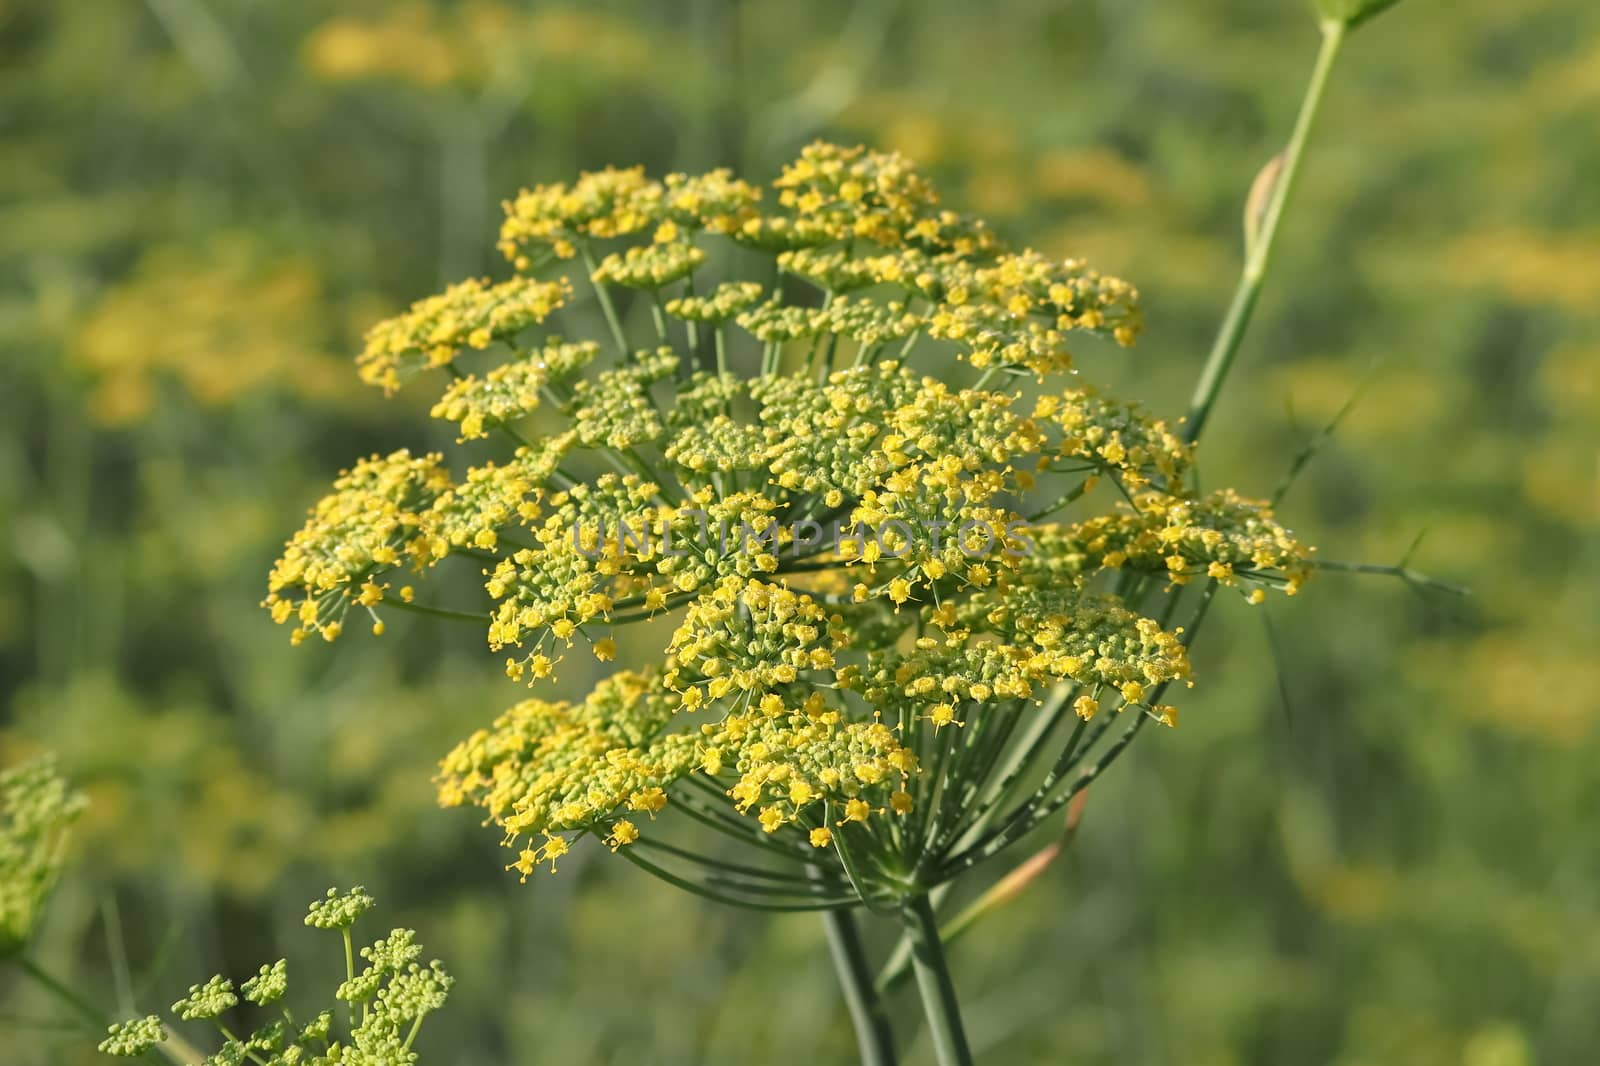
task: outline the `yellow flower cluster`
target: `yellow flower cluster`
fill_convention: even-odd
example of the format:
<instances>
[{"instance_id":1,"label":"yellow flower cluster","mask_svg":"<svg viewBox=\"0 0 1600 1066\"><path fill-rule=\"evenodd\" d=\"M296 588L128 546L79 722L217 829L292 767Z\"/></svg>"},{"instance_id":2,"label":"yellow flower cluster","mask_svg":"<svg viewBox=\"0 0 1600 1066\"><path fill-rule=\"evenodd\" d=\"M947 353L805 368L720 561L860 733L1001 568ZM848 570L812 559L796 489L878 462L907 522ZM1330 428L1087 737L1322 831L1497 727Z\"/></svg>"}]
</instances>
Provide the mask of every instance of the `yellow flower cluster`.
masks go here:
<instances>
[{"instance_id":1,"label":"yellow flower cluster","mask_svg":"<svg viewBox=\"0 0 1600 1066\"><path fill-rule=\"evenodd\" d=\"M519 858L510 865L525 877L541 862L552 863L568 851L563 832L589 831L617 850L640 839L639 814L651 819L666 806L668 788L691 773L732 780L726 787L741 812L760 803L759 822L770 833L822 803L846 804L891 788L916 769L916 759L880 721L853 722L816 692L791 704L772 692L715 722L694 723L694 707L666 686L656 670L613 674L578 704L531 699L521 702L458 745L442 762L436 782L442 806L477 805L503 831Z\"/></svg>"},{"instance_id":2,"label":"yellow flower cluster","mask_svg":"<svg viewBox=\"0 0 1600 1066\"><path fill-rule=\"evenodd\" d=\"M499 603L488 630L491 648L522 644L531 633L539 644L547 634L568 642L580 627L609 615L616 601L626 594L638 559L659 550L659 544L643 544L644 533L660 521L650 503L659 487L634 475L607 474L549 497L549 512L535 531L535 546L518 549L499 561L490 573L486 591ZM634 537L625 536L621 527L629 518L638 524L631 527ZM536 676L543 674L543 665L534 663Z\"/></svg>"},{"instance_id":3,"label":"yellow flower cluster","mask_svg":"<svg viewBox=\"0 0 1600 1066\"><path fill-rule=\"evenodd\" d=\"M981 224L942 207L932 187L902 156L814 144L782 172L768 198L724 171L659 179L615 168L524 191L508 204L500 243L518 273L507 283L465 282L374 329L359 363L363 378L391 389L415 369L446 368L433 414L459 424L462 440L503 439L505 451L453 478L440 455L372 457L340 477L272 570L266 606L296 634L336 638L351 607L429 610L407 585L394 597L384 575L408 563L424 578L451 552L481 563L480 610L440 612L479 620L513 680L551 679L570 648L586 645L604 663L618 657L620 626L664 618L658 670L616 673L580 703L526 699L458 747L440 768L440 800L480 806L505 830L522 875L565 854L573 834L592 834L638 861L653 847L638 826L683 789L726 801L720 812L684 806L712 823L751 813L781 851L944 831L973 782L951 791L918 768L936 758L958 768L991 765L1001 746L990 727L1048 698L1046 713L1092 718L1105 700L1171 723L1157 692L1190 676L1182 634L1135 609L1156 588L1199 579L1293 591L1309 572L1308 554L1265 506L1226 492L1199 498L1188 487L1194 452L1165 422L1083 385L1014 389L1018 377L1071 372L1068 337L1088 331L1130 344L1140 324L1135 290L1081 263L1007 251ZM536 328L574 292L569 279L537 276L578 255L611 334L605 345L565 341ZM971 385L913 370L928 347L980 369ZM778 281L702 280L714 265L765 258ZM648 349L628 334L644 309L656 331ZM527 439L534 411L559 425Z\"/></svg>"},{"instance_id":4,"label":"yellow flower cluster","mask_svg":"<svg viewBox=\"0 0 1600 1066\"><path fill-rule=\"evenodd\" d=\"M609 168L599 172L587 173L571 185L560 183L523 190L515 199L505 203L506 218L500 231L500 248L508 259L519 260L526 246L546 247L559 258L570 258L577 254L575 242L627 236L649 225L659 212L661 186L646 179L642 167L623 169Z\"/></svg>"},{"instance_id":5,"label":"yellow flower cluster","mask_svg":"<svg viewBox=\"0 0 1600 1066\"><path fill-rule=\"evenodd\" d=\"M599 444L620 452L658 439L666 432L659 409L649 393L650 386L668 376L677 368L680 359L671 348L661 348L654 352L640 353L630 365L601 373L596 381L580 381L573 392L574 419L580 441L589 446Z\"/></svg>"},{"instance_id":6,"label":"yellow flower cluster","mask_svg":"<svg viewBox=\"0 0 1600 1066\"><path fill-rule=\"evenodd\" d=\"M758 470L762 467L766 444L766 435L760 427L739 422L723 414L715 414L703 423L691 422L680 430L664 450L665 457L685 470L689 477L710 472L729 474Z\"/></svg>"},{"instance_id":7,"label":"yellow flower cluster","mask_svg":"<svg viewBox=\"0 0 1600 1066\"><path fill-rule=\"evenodd\" d=\"M487 437L487 430L511 423L531 413L539 404L542 392L553 381L559 381L576 373L595 358L599 347L593 342L567 344L555 339L542 349L523 358L495 367L482 376L466 375L456 379L430 411L432 416L460 424L462 441Z\"/></svg>"},{"instance_id":8,"label":"yellow flower cluster","mask_svg":"<svg viewBox=\"0 0 1600 1066\"><path fill-rule=\"evenodd\" d=\"M510 462L469 468L463 480L439 495L428 512L422 515L423 528L453 547L471 547L490 551L499 544L497 531L513 524L531 526L541 515L539 500L562 458L575 442L575 433L570 432L519 448Z\"/></svg>"},{"instance_id":9,"label":"yellow flower cluster","mask_svg":"<svg viewBox=\"0 0 1600 1066\"><path fill-rule=\"evenodd\" d=\"M1179 586L1200 577L1244 590L1250 603L1262 603L1267 588L1278 588L1293 596L1312 574L1311 552L1277 521L1268 503L1241 497L1229 489L1196 499L1151 492L1138 495L1134 504L1059 530L1041 530L1041 541L1048 548L1044 555L1077 573L1090 573L1100 568L1140 570L1165 576Z\"/></svg>"},{"instance_id":10,"label":"yellow flower cluster","mask_svg":"<svg viewBox=\"0 0 1600 1066\"><path fill-rule=\"evenodd\" d=\"M860 560L874 573L881 562L897 563L898 575L887 584L887 595L897 606L907 601L919 587L953 578L961 588L981 588L991 584L998 569L1013 567L1026 550L1015 532L1022 519L1011 510L993 505L1004 489L1004 480L997 471L984 471L967 476L960 456L948 455L899 470L884 479L882 491L868 489L852 512L854 539L842 542L841 553L846 560Z\"/></svg>"},{"instance_id":11,"label":"yellow flower cluster","mask_svg":"<svg viewBox=\"0 0 1600 1066\"><path fill-rule=\"evenodd\" d=\"M869 812L882 809L883 793L898 793L905 779L919 768L915 753L902 745L895 731L876 718L854 722L815 690L799 701L772 693L750 704L748 710L728 714L719 725L704 727L700 770L714 775L723 771L725 759L730 759L737 778L728 791L740 813L759 805L758 820L767 833L801 820L818 802L831 802L850 820L860 820Z\"/></svg>"},{"instance_id":12,"label":"yellow flower cluster","mask_svg":"<svg viewBox=\"0 0 1600 1066\"><path fill-rule=\"evenodd\" d=\"M414 459L404 448L385 457L371 456L340 476L334 483L333 492L315 505L305 526L291 538L269 577L269 591L264 603L277 623L298 622L292 637L297 643L314 632L331 641L341 633L344 619L352 603L370 607L383 599L383 589L374 580L410 560L418 570L432 565L448 553L448 544L427 529L424 516L452 483L438 453Z\"/></svg>"},{"instance_id":13,"label":"yellow flower cluster","mask_svg":"<svg viewBox=\"0 0 1600 1066\"><path fill-rule=\"evenodd\" d=\"M737 693L749 699L793 683L805 672L831 670L837 653L847 642L846 634L835 628L835 620L811 597L778 585L729 577L690 606L667 648L677 661L666 677L669 685L683 693L684 705L692 709Z\"/></svg>"},{"instance_id":14,"label":"yellow flower cluster","mask_svg":"<svg viewBox=\"0 0 1600 1066\"><path fill-rule=\"evenodd\" d=\"M607 255L591 273L591 280L597 283L613 284L642 289L660 289L686 278L706 260L705 251L687 240L673 240L662 243L631 247L624 253Z\"/></svg>"},{"instance_id":15,"label":"yellow flower cluster","mask_svg":"<svg viewBox=\"0 0 1600 1066\"><path fill-rule=\"evenodd\" d=\"M519 277L495 285L473 278L450 287L444 293L417 301L406 313L378 324L368 332L357 365L362 380L391 392L399 388L406 376L417 369L449 366L464 349L483 350L496 341L507 341L526 328L543 322L552 312L563 305L572 291L566 279L546 283Z\"/></svg>"},{"instance_id":16,"label":"yellow flower cluster","mask_svg":"<svg viewBox=\"0 0 1600 1066\"><path fill-rule=\"evenodd\" d=\"M758 282L724 282L704 297L687 296L668 301L665 305L665 312L690 322L703 323L719 323L728 321L760 300L763 289Z\"/></svg>"},{"instance_id":17,"label":"yellow flower cluster","mask_svg":"<svg viewBox=\"0 0 1600 1066\"><path fill-rule=\"evenodd\" d=\"M892 360L877 365L835 372L824 386L817 386L801 375L763 378L751 384L751 395L761 406L759 417L771 447L765 459L777 485L787 491L823 495L830 508L875 486L891 467L876 445L891 411L910 401L918 385L916 376Z\"/></svg>"},{"instance_id":18,"label":"yellow flower cluster","mask_svg":"<svg viewBox=\"0 0 1600 1066\"><path fill-rule=\"evenodd\" d=\"M894 431L881 439L881 450L899 465L909 462L908 455L915 455L927 461L956 457L964 470L974 470L985 464L1007 464L1031 454L1043 454L1047 438L1035 421L1018 416L1012 409L1016 398L1012 394L974 389L952 390L945 382L923 377L916 393L888 414L888 426Z\"/></svg>"},{"instance_id":19,"label":"yellow flower cluster","mask_svg":"<svg viewBox=\"0 0 1600 1066\"><path fill-rule=\"evenodd\" d=\"M887 712L905 708L938 724L953 722L964 707L977 709L996 701L1027 700L1059 682L1075 682L1097 703L1100 693L1110 691L1130 705L1145 705L1148 692L1162 683L1189 677L1188 659L1178 635L1125 608L1113 598L1093 594L1071 584L1039 585L1013 581L980 591L959 606L926 607L922 613L927 628L939 633L918 638L908 652L891 648L869 655L866 667L841 673L841 682ZM1084 703L1078 713L1092 716Z\"/></svg>"},{"instance_id":20,"label":"yellow flower cluster","mask_svg":"<svg viewBox=\"0 0 1600 1066\"><path fill-rule=\"evenodd\" d=\"M696 370L678 389L675 406L668 412L667 421L670 428L682 428L699 425L718 414L728 414L737 398L744 394L746 382L741 378L727 372L711 373Z\"/></svg>"},{"instance_id":21,"label":"yellow flower cluster","mask_svg":"<svg viewBox=\"0 0 1600 1066\"><path fill-rule=\"evenodd\" d=\"M869 300L854 300L846 296L834 299L824 307L816 309L786 306L770 302L745 312L737 317L738 323L763 342L779 342L826 337L842 337L869 351L891 340L901 340L917 332L923 320L900 302L881 303Z\"/></svg>"},{"instance_id":22,"label":"yellow flower cluster","mask_svg":"<svg viewBox=\"0 0 1600 1066\"><path fill-rule=\"evenodd\" d=\"M1072 330L1109 334L1120 346L1132 345L1141 327L1137 290L1120 279L1100 275L1077 260L1054 261L1032 252L1000 255L990 267L963 263L944 268L938 279L942 301L929 318L928 335L969 346L968 360L978 368L1022 367L1040 377L1072 370L1073 360L1066 346L1066 334Z\"/></svg>"},{"instance_id":23,"label":"yellow flower cluster","mask_svg":"<svg viewBox=\"0 0 1600 1066\"><path fill-rule=\"evenodd\" d=\"M800 158L786 167L774 183L780 204L792 212L788 226L774 226L776 232L791 231L797 246L860 239L888 247L912 244L967 255L979 254L994 245L984 226L938 208L938 197L930 184L899 153L883 153L816 142L802 150Z\"/></svg>"},{"instance_id":24,"label":"yellow flower cluster","mask_svg":"<svg viewBox=\"0 0 1600 1066\"><path fill-rule=\"evenodd\" d=\"M687 732L662 734L674 714L675 699L652 673L621 672L606 680L579 704L528 699L511 707L487 729L476 731L442 760L437 781L440 804L450 807L468 802L485 810L487 817L506 831L508 844L537 833L546 841L540 848L524 849L519 859L524 878L536 862L555 859L561 852L550 849L557 832L595 828L622 808L651 815L665 803L663 789L695 767L697 735Z\"/></svg>"},{"instance_id":25,"label":"yellow flower cluster","mask_svg":"<svg viewBox=\"0 0 1600 1066\"><path fill-rule=\"evenodd\" d=\"M719 235L737 232L753 217L760 192L721 169L699 176L671 175L662 183L645 178L642 168L609 169L583 175L575 182L540 186L526 190L505 204L506 218L500 233L500 250L522 270L532 265L529 250L546 251L558 258L571 258L592 241L624 237L655 225L657 243L670 243L682 232L687 236L701 230Z\"/></svg>"},{"instance_id":26,"label":"yellow flower cluster","mask_svg":"<svg viewBox=\"0 0 1600 1066\"><path fill-rule=\"evenodd\" d=\"M1067 465L1081 470L1082 466L1116 477L1127 491L1138 491L1156 480L1163 487L1176 488L1191 466L1193 450L1162 421L1148 419L1136 405L1128 405L1100 395L1092 388L1085 387L1040 397L1035 406L1034 419L1052 426L1061 433L1056 455L1064 459L1081 461Z\"/></svg>"}]
</instances>

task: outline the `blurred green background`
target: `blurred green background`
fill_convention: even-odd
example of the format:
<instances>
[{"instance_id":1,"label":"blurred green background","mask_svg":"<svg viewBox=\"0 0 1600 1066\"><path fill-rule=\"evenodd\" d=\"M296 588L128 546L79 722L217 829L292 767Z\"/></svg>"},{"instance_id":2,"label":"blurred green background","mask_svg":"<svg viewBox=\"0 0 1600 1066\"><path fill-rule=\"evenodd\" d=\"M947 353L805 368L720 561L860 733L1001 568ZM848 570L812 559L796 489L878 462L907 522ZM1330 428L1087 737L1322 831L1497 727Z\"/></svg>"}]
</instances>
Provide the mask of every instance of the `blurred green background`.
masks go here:
<instances>
[{"instance_id":1,"label":"blurred green background","mask_svg":"<svg viewBox=\"0 0 1600 1066\"><path fill-rule=\"evenodd\" d=\"M772 1065L848 1061L854 1048L814 918L755 919L673 892L588 847L523 887L472 815L433 808L429 775L448 746L519 696L475 635L393 618L389 636L293 650L257 605L276 548L337 470L361 453L449 440L416 396L388 402L356 385L349 359L372 320L465 274L502 270L492 246L501 197L608 162L690 170L725 163L758 180L816 135L903 150L927 166L953 206L985 215L1014 243L1086 258L1143 289L1150 328L1134 352L1085 364L1084 375L1179 414L1239 267L1239 209L1254 172L1286 138L1317 43L1313 18L1292 0L1122 0L540 4L170 0L0 3L0 762L53 748L94 804L33 955L115 1012L164 1007L189 982L291 953L300 974L331 945L301 924L304 904L329 884L364 881L380 899L379 923L410 924L460 978L450 1004L422 1033L425 1062ZM1334 83L1261 310L1205 449L1207 482L1270 494L1303 442L1370 376L1361 402L1284 502L1283 517L1329 558L1393 563L1426 530L1416 566L1475 589L1469 601L1416 596L1388 578L1327 575L1269 611L1281 673L1260 614L1230 602L1203 637L1182 728L1153 738L1096 788L1075 849L1022 899L953 951L974 1041L989 1063L1527 1066L1592 1061L1600 1041L1600 548L1600 8L1584 0L1409 0L1353 37ZM0 971L0 1058L18 1065L93 1061L83 1035L42 1026L58 1008Z\"/></svg>"}]
</instances>

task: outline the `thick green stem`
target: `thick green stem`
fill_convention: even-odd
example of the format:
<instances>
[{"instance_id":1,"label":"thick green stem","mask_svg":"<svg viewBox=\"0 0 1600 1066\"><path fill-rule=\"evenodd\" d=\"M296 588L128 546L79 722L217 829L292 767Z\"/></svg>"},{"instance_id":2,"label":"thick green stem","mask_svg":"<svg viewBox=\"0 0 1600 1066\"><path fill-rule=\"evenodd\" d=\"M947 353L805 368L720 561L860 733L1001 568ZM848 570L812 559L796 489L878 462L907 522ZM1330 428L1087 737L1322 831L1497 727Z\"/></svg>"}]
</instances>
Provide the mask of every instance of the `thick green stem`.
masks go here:
<instances>
[{"instance_id":1,"label":"thick green stem","mask_svg":"<svg viewBox=\"0 0 1600 1066\"><path fill-rule=\"evenodd\" d=\"M1186 441L1194 442L1202 431L1234 361L1251 320L1266 275L1281 218L1291 196L1302 158L1347 28L1343 22L1331 21L1322 24L1323 41L1291 139L1284 153L1282 171L1275 182L1256 235L1247 249L1246 262L1222 327L1213 346L1193 396L1185 430Z\"/></svg>"},{"instance_id":2,"label":"thick green stem","mask_svg":"<svg viewBox=\"0 0 1600 1066\"><path fill-rule=\"evenodd\" d=\"M926 895L918 895L907 902L901 914L912 943L912 960L930 1034L940 1066L972 1066L973 1061L960 1017L958 1001L946 962L935 915Z\"/></svg>"},{"instance_id":3,"label":"thick green stem","mask_svg":"<svg viewBox=\"0 0 1600 1066\"><path fill-rule=\"evenodd\" d=\"M823 913L824 928L835 969L855 1030L862 1066L895 1066L897 1059L892 1028L883 1004L875 988L853 916L848 910L831 910Z\"/></svg>"}]
</instances>

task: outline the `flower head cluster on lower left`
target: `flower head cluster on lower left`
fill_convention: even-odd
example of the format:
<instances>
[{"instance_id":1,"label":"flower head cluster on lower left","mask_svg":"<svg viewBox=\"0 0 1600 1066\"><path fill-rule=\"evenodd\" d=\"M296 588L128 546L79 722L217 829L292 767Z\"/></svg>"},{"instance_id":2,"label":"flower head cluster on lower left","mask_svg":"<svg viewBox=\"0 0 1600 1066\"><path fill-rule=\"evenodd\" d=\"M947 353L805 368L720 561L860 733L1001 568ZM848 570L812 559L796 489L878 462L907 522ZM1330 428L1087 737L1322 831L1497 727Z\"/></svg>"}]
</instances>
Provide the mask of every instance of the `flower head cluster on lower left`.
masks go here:
<instances>
[{"instance_id":1,"label":"flower head cluster on lower left","mask_svg":"<svg viewBox=\"0 0 1600 1066\"><path fill-rule=\"evenodd\" d=\"M375 903L359 885L345 894L334 889L310 906L305 924L314 928L339 931L345 943L346 976L333 993L334 1002L306 1022L299 1022L281 1003L288 989L288 965L284 958L260 967L256 974L238 985L219 974L193 987L170 1008L179 1020L213 1022L224 1043L204 1060L204 1066L237 1066L249 1062L289 1066L410 1066L419 1060L412 1047L425 1017L442 1006L454 981L437 959L425 966L419 963L422 951L411 929L395 929L358 953L365 966L357 973L351 928ZM98 1049L113 1056L135 1058L171 1040L162 1019L155 1014L113 1025ZM276 1007L278 1014L241 1037L227 1024L242 999L258 1008ZM341 1035L341 1017L349 1033Z\"/></svg>"}]
</instances>

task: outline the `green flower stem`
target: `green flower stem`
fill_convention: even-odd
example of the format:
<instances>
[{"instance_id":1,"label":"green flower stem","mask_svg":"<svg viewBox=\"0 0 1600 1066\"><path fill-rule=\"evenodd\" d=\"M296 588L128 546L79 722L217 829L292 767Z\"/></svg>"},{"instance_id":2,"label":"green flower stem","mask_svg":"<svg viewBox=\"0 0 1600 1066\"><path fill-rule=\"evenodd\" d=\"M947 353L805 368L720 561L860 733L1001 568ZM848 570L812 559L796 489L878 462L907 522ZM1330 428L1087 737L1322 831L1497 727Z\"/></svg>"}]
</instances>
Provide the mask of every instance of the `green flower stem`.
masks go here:
<instances>
[{"instance_id":1,"label":"green flower stem","mask_svg":"<svg viewBox=\"0 0 1600 1066\"><path fill-rule=\"evenodd\" d=\"M991 830L948 861L938 874L939 881L951 879L1010 846L1070 802L1104 772L1133 741L1152 717L1147 710L1135 707L1136 719L1119 737L1076 776L1064 792L1055 792L1069 769L1092 749L1113 718L1108 713L1097 726L1097 732L1080 748L1077 758L1064 758L1058 765L1059 774L1052 774L1023 807L1018 808L998 829ZM1208 582L1195 610L1184 627L1184 647L1190 647L1207 614L1218 586L1216 580ZM1164 681L1150 697L1151 704L1159 702L1170 684ZM1164 626L1169 623L1177 602L1175 598L1161 619Z\"/></svg>"},{"instance_id":2,"label":"green flower stem","mask_svg":"<svg viewBox=\"0 0 1600 1066\"><path fill-rule=\"evenodd\" d=\"M69 986L43 969L31 959L25 956L19 956L14 960L19 969L37 984L80 1015L88 1023L98 1029L103 1029L109 1025L107 1018L92 1004Z\"/></svg>"},{"instance_id":3,"label":"green flower stem","mask_svg":"<svg viewBox=\"0 0 1600 1066\"><path fill-rule=\"evenodd\" d=\"M352 937L349 927L345 926L341 930L346 966L347 982L353 982L355 974ZM349 1013L349 1025L353 1031L355 1025L355 1008L353 1004L346 1003ZM365 1002L362 1009L365 1010Z\"/></svg>"},{"instance_id":4,"label":"green flower stem","mask_svg":"<svg viewBox=\"0 0 1600 1066\"><path fill-rule=\"evenodd\" d=\"M659 290L653 290L650 308L654 325L660 342L663 346L669 344L668 328ZM688 360L681 360L679 370L680 378L687 378L690 369ZM692 344L689 353L693 354Z\"/></svg>"},{"instance_id":5,"label":"green flower stem","mask_svg":"<svg viewBox=\"0 0 1600 1066\"><path fill-rule=\"evenodd\" d=\"M984 917L1004 906L1017 897L1043 873L1074 840L1081 820L1083 792L1078 792L1077 799L1081 801L1069 807L1069 816L1061 835L1008 873L949 921L940 927L940 935L945 945L953 944ZM882 994L897 988L912 972L912 943L909 938L903 938L875 981L875 988ZM939 893L935 890L930 895L930 903L936 905L938 901L931 898Z\"/></svg>"},{"instance_id":6,"label":"green flower stem","mask_svg":"<svg viewBox=\"0 0 1600 1066\"><path fill-rule=\"evenodd\" d=\"M854 848L849 839L853 826L846 824L839 826L837 831L833 833L833 846L857 900L870 910L883 913L889 912L890 908L882 902L872 890L874 886L868 882L855 854ZM826 821L832 821L832 807L829 806Z\"/></svg>"},{"instance_id":7,"label":"green flower stem","mask_svg":"<svg viewBox=\"0 0 1600 1066\"><path fill-rule=\"evenodd\" d=\"M972 1066L973 1061L960 1017L958 1001L945 958L936 918L926 895L917 895L906 902L901 915L912 942L912 963L921 995L929 1031L940 1066Z\"/></svg>"},{"instance_id":8,"label":"green flower stem","mask_svg":"<svg viewBox=\"0 0 1600 1066\"><path fill-rule=\"evenodd\" d=\"M779 885L792 894L806 894L817 888L846 893L849 886L815 872L808 877L717 859L647 837L642 837L632 845L660 852L703 868L715 876L733 875L743 880L742 885L748 890L756 890L759 885Z\"/></svg>"},{"instance_id":9,"label":"green flower stem","mask_svg":"<svg viewBox=\"0 0 1600 1066\"><path fill-rule=\"evenodd\" d=\"M414 1020L405 1040L403 1046L402 1050L409 1051L413 1044L423 1022L425 1014L419 1014Z\"/></svg>"},{"instance_id":10,"label":"green flower stem","mask_svg":"<svg viewBox=\"0 0 1600 1066\"><path fill-rule=\"evenodd\" d=\"M604 317L624 362L630 362L634 358L619 316L606 284L593 280L597 266L592 253L585 244L581 249L582 258L589 275Z\"/></svg>"},{"instance_id":11,"label":"green flower stem","mask_svg":"<svg viewBox=\"0 0 1600 1066\"><path fill-rule=\"evenodd\" d=\"M848 910L832 910L823 913L823 925L839 984L855 1029L862 1066L895 1066L897 1059L893 1033L885 1008L874 986L854 918Z\"/></svg>"},{"instance_id":12,"label":"green flower stem","mask_svg":"<svg viewBox=\"0 0 1600 1066\"><path fill-rule=\"evenodd\" d=\"M899 351L897 359L901 364L905 364L909 358L913 349L922 335L922 330L916 330L909 335ZM876 361L877 355L873 355L873 362Z\"/></svg>"},{"instance_id":13,"label":"green flower stem","mask_svg":"<svg viewBox=\"0 0 1600 1066\"><path fill-rule=\"evenodd\" d=\"M219 1021L214 1021L216 1027L227 1042L244 1047L247 1042L239 1039L230 1029ZM267 1061L252 1051L244 1051L245 1057L259 1066L268 1066Z\"/></svg>"},{"instance_id":14,"label":"green flower stem","mask_svg":"<svg viewBox=\"0 0 1600 1066\"><path fill-rule=\"evenodd\" d=\"M1194 442L1202 432L1234 361L1253 314L1266 275L1281 218L1288 204L1306 147L1347 29L1342 21L1323 22L1321 46L1289 145L1285 148L1283 166L1264 211L1259 231L1247 249L1247 259L1231 304L1193 395L1184 434L1187 441Z\"/></svg>"},{"instance_id":15,"label":"green flower stem","mask_svg":"<svg viewBox=\"0 0 1600 1066\"><path fill-rule=\"evenodd\" d=\"M1471 596L1471 591L1468 587L1443 581L1402 565L1370 564L1318 559L1313 561L1312 567L1318 570L1395 577L1414 589L1428 589L1456 596Z\"/></svg>"},{"instance_id":16,"label":"green flower stem","mask_svg":"<svg viewBox=\"0 0 1600 1066\"><path fill-rule=\"evenodd\" d=\"M457 621L465 621L481 625L494 621L491 614L459 611L396 599L382 600L382 606L429 616Z\"/></svg>"},{"instance_id":17,"label":"green flower stem","mask_svg":"<svg viewBox=\"0 0 1600 1066\"><path fill-rule=\"evenodd\" d=\"M667 883L708 900L753 911L782 912L824 911L850 905L858 901L854 897L820 898L779 902L738 897L678 875L646 859L629 847L623 847L616 852L628 861Z\"/></svg>"}]
</instances>

